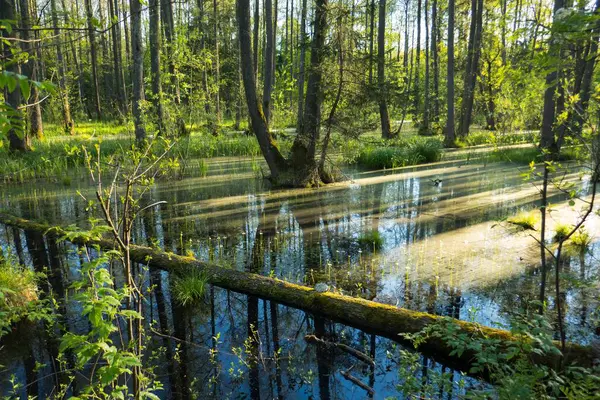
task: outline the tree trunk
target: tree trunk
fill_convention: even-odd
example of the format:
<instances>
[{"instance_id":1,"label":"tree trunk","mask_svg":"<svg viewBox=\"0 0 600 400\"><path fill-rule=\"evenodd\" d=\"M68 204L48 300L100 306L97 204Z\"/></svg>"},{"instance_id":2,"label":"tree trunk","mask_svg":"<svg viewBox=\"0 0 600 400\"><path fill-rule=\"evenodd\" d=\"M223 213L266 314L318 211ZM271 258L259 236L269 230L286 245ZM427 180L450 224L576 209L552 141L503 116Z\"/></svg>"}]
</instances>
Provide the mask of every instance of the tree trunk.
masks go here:
<instances>
[{"instance_id":1,"label":"tree trunk","mask_svg":"<svg viewBox=\"0 0 600 400\"><path fill-rule=\"evenodd\" d=\"M264 117L268 127L270 123L271 97L273 78L274 71L273 70L274 46L273 19L272 0L264 0L265 8L266 41L266 47L264 55L264 67L263 96L263 107Z\"/></svg>"},{"instance_id":2,"label":"tree trunk","mask_svg":"<svg viewBox=\"0 0 600 400\"><path fill-rule=\"evenodd\" d=\"M421 18L422 0L417 0L417 13L416 28L417 32L416 39L415 67L414 80L414 98L415 118L421 111L420 86L420 68L421 36Z\"/></svg>"},{"instance_id":3,"label":"tree trunk","mask_svg":"<svg viewBox=\"0 0 600 400\"><path fill-rule=\"evenodd\" d=\"M165 117L162 99L163 95L162 90L160 60L160 47L161 43L160 36L161 28L159 8L159 0L149 0L149 30L150 52L152 97L152 103L157 120L156 120L158 135L165 135Z\"/></svg>"},{"instance_id":4,"label":"tree trunk","mask_svg":"<svg viewBox=\"0 0 600 400\"><path fill-rule=\"evenodd\" d=\"M95 31L93 20L93 16L91 0L85 0L87 26L90 49L92 73L92 78L94 90L94 99L96 118L100 121L102 118L100 96L100 92L98 80L98 68L97 47Z\"/></svg>"},{"instance_id":5,"label":"tree trunk","mask_svg":"<svg viewBox=\"0 0 600 400\"><path fill-rule=\"evenodd\" d=\"M296 129L299 133L302 129L302 123L303 113L304 97L305 75L306 44L307 40L306 35L306 26L307 4L307 0L302 0L301 15L300 38L300 55L299 60L298 83L298 99L297 122Z\"/></svg>"},{"instance_id":6,"label":"tree trunk","mask_svg":"<svg viewBox=\"0 0 600 400\"><path fill-rule=\"evenodd\" d=\"M143 54L143 47L141 31L142 20L141 17L141 5L140 0L129 0L131 17L131 46L133 61L133 111L135 131L135 136L138 143L146 139L146 131L144 126L141 105L144 98ZM91 0L85 0L89 2Z\"/></svg>"},{"instance_id":7,"label":"tree trunk","mask_svg":"<svg viewBox=\"0 0 600 400\"><path fill-rule=\"evenodd\" d=\"M253 24L254 22L253 29L253 61L254 75L258 78L258 70L259 48L259 27L260 19L259 10L260 0L254 0L254 19Z\"/></svg>"},{"instance_id":8,"label":"tree trunk","mask_svg":"<svg viewBox=\"0 0 600 400\"><path fill-rule=\"evenodd\" d=\"M373 70L374 48L374 31L375 9L375 0L371 0L370 5L367 0L367 7L369 7L369 47L368 70L368 81L369 85L373 85Z\"/></svg>"},{"instance_id":9,"label":"tree trunk","mask_svg":"<svg viewBox=\"0 0 600 400\"><path fill-rule=\"evenodd\" d=\"M429 16L428 18L429 7L428 0L425 0L424 4L425 24L425 68L424 91L424 103L423 120L420 131L421 134L427 135L431 134L430 123L430 62L429 39Z\"/></svg>"},{"instance_id":10,"label":"tree trunk","mask_svg":"<svg viewBox=\"0 0 600 400\"><path fill-rule=\"evenodd\" d=\"M273 179L277 179L282 169L285 169L285 160L279 151L269 131L262 109L261 105L257 97L256 84L252 59L252 50L250 34L250 19L249 0L236 0L236 13L239 31L238 32L240 44L240 58L243 81L247 104L253 131L256 136L263 155L266 161Z\"/></svg>"},{"instance_id":11,"label":"tree trunk","mask_svg":"<svg viewBox=\"0 0 600 400\"><path fill-rule=\"evenodd\" d=\"M468 135L471 122L474 99L475 88L478 74L479 59L481 52L482 18L483 8L483 0L472 0L472 16L468 48L467 61L465 72L464 87L463 97L461 107L461 113L459 123L459 135L464 138Z\"/></svg>"},{"instance_id":12,"label":"tree trunk","mask_svg":"<svg viewBox=\"0 0 600 400\"><path fill-rule=\"evenodd\" d=\"M316 146L319 139L321 120L322 88L322 65L324 58L324 46L327 33L327 16L328 0L316 0L314 19L314 31L311 49L311 62L309 73L302 128L298 133L294 141L291 152L291 161L300 186L317 184L320 180L318 176L318 166L315 159Z\"/></svg>"},{"instance_id":13,"label":"tree trunk","mask_svg":"<svg viewBox=\"0 0 600 400\"><path fill-rule=\"evenodd\" d=\"M21 69L21 73L33 81L37 80L37 70L36 65L38 62L35 55L31 32L32 25L31 20L32 15L29 3L29 0L19 0L20 16L21 38L23 41L21 45L23 52L27 54L27 62L23 63ZM26 111L27 119L27 132L31 137L35 137L39 139L43 138L43 130L41 113L41 109L39 103L39 93L36 86L31 84L30 97L21 99L27 107Z\"/></svg>"},{"instance_id":14,"label":"tree trunk","mask_svg":"<svg viewBox=\"0 0 600 400\"><path fill-rule=\"evenodd\" d=\"M109 11L112 19L111 26L113 47L112 51L113 55L113 69L115 78L115 82L117 94L117 99L119 103L119 110L124 116L127 112L127 102L125 86L125 80L124 76L121 46L121 32L119 23L115 22L119 20L119 4L118 0L108 0L109 6Z\"/></svg>"},{"instance_id":15,"label":"tree trunk","mask_svg":"<svg viewBox=\"0 0 600 400\"><path fill-rule=\"evenodd\" d=\"M455 0L448 0L448 41L447 46L448 50L447 75L447 117L445 137L444 143L446 147L455 147L455 136L454 127L455 123L454 94L454 33L455 7Z\"/></svg>"},{"instance_id":16,"label":"tree trunk","mask_svg":"<svg viewBox=\"0 0 600 400\"><path fill-rule=\"evenodd\" d=\"M214 129L213 133L217 133L221 122L220 95L220 71L219 48L219 26L218 13L217 0L213 0L213 15L214 19L213 24L213 31L215 43L214 65L215 77L215 87L216 85L215 98L216 126L212 129Z\"/></svg>"},{"instance_id":17,"label":"tree trunk","mask_svg":"<svg viewBox=\"0 0 600 400\"><path fill-rule=\"evenodd\" d=\"M386 10L386 0L379 0L378 44L378 60L377 65L379 94L379 106L381 129L383 139L388 139L393 136L391 130L387 104L387 93L385 77L385 32Z\"/></svg>"},{"instance_id":18,"label":"tree trunk","mask_svg":"<svg viewBox=\"0 0 600 400\"><path fill-rule=\"evenodd\" d=\"M54 43L56 47L58 72L59 88L62 104L63 127L66 134L70 135L74 135L74 124L71 116L68 92L68 89L66 83L66 76L65 65L60 38L60 32L56 4L56 0L51 0L51 10L54 35L55 36Z\"/></svg>"},{"instance_id":19,"label":"tree trunk","mask_svg":"<svg viewBox=\"0 0 600 400\"><path fill-rule=\"evenodd\" d=\"M440 24L438 12L438 0L433 0L432 9L432 24L431 49L433 65L433 110L432 117L433 121L438 122L440 114L439 83L439 61L438 42L441 38L440 29Z\"/></svg>"},{"instance_id":20,"label":"tree trunk","mask_svg":"<svg viewBox=\"0 0 600 400\"><path fill-rule=\"evenodd\" d=\"M12 93L6 88L4 94L5 104L13 110L15 114L10 116L10 120L11 126L7 133L9 144L9 150L23 152L31 149L29 136L23 126L23 117L22 112L18 109L21 105L21 93L18 83ZM12 0L0 0L0 20L7 20L14 21L17 19L15 11L16 7ZM6 70L15 74L20 74L21 70L19 64L15 62L7 62ZM13 61L13 55L9 46L4 44L4 59ZM10 38L11 34L4 28L1 32L3 38Z\"/></svg>"}]
</instances>

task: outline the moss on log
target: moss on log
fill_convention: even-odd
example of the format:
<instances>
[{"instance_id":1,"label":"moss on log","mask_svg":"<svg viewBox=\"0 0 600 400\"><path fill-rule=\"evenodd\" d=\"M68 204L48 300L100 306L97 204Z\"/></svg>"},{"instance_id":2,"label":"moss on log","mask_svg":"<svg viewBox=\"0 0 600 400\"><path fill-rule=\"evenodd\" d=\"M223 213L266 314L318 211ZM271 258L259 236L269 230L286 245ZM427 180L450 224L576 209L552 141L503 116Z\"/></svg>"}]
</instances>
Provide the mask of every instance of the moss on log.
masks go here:
<instances>
[{"instance_id":1,"label":"moss on log","mask_svg":"<svg viewBox=\"0 0 600 400\"><path fill-rule=\"evenodd\" d=\"M217 265L143 246L132 245L130 254L133 261L173 273L184 274L186 270L196 268L202 270L209 283L225 289L274 301L295 308L300 309L406 344L400 335L405 333L412 334L420 332L427 327L447 321L448 318L406 309L330 292L318 292L312 288L256 274L221 267ZM453 349L439 338L430 338L419 347L419 351L430 355L436 360L458 369L468 371L473 362L473 355L466 352L461 356L451 355ZM498 339L507 346L520 340L507 331L459 320L453 320L463 332L474 338ZM0 223L23 229L42 232L46 235L64 236L67 231L59 227L53 227L0 212ZM568 343L563 362L588 367L592 365L592 355L589 347ZM81 245L97 245L104 249L112 249L116 247L114 241L103 239L92 240L72 239L73 243ZM536 363L554 368L560 363L557 355L532 355Z\"/></svg>"}]
</instances>

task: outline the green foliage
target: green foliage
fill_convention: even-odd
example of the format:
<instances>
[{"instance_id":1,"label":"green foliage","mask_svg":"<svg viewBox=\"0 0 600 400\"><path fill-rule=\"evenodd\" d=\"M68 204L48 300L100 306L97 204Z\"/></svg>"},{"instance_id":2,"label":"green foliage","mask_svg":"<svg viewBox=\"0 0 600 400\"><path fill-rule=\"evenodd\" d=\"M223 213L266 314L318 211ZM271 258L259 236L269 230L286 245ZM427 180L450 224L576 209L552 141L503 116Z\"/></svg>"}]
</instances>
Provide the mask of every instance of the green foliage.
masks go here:
<instances>
[{"instance_id":1,"label":"green foliage","mask_svg":"<svg viewBox=\"0 0 600 400\"><path fill-rule=\"evenodd\" d=\"M31 317L33 320L34 314L29 315L38 302L38 291L37 282L40 277L36 273L9 260L5 260L0 257L0 338L9 331L13 324L24 318Z\"/></svg>"},{"instance_id":2,"label":"green foliage","mask_svg":"<svg viewBox=\"0 0 600 400\"><path fill-rule=\"evenodd\" d=\"M371 232L366 232L360 235L357 240L359 247L364 250L369 251L375 251L380 250L383 246L385 241L383 236L377 231L369 231Z\"/></svg>"},{"instance_id":3,"label":"green foliage","mask_svg":"<svg viewBox=\"0 0 600 400\"><path fill-rule=\"evenodd\" d=\"M206 275L199 271L194 269L187 271L183 276L175 277L172 287L172 294L176 302L185 307L198 305L204 300L206 288L208 284Z\"/></svg>"},{"instance_id":4,"label":"green foliage","mask_svg":"<svg viewBox=\"0 0 600 400\"><path fill-rule=\"evenodd\" d=\"M483 337L475 330L470 334L461 329L454 320L448 318L438 324L429 326L419 333L404 336L417 347L430 338L435 338L441 340L453 349L451 354L459 356L467 353L473 362L469 373L488 375L494 385L488 388L471 390L466 398L531 399L549 399L554 398L583 399L594 398L600 383L599 371L579 367L567 366L562 369L555 369L535 363L532 355L557 357L561 355L560 351L553 342L553 327L545 317L536 313L529 315L516 315L510 323L514 341L507 341L503 339Z\"/></svg>"},{"instance_id":5,"label":"green foliage","mask_svg":"<svg viewBox=\"0 0 600 400\"><path fill-rule=\"evenodd\" d=\"M59 349L62 354L69 351L75 356L76 368L82 370L91 363L95 364L89 384L82 388L82 392L78 397L91 399L102 398L128 398L129 388L122 383L126 377L134 373L134 369L142 368L141 358L132 351L121 347L113 342L114 333L118 331L118 324L120 320L141 320L142 316L136 311L121 307L131 296L131 291L126 287L115 289L114 281L108 268L112 258L121 258L120 254L115 251L111 251L83 264L81 272L81 278L72 285L74 292L74 299L80 303L82 308L82 315L88 319L90 326L89 332L82 334L68 332L62 337ZM138 377L143 386L141 398L154 398L149 387L151 383L148 378Z\"/></svg>"},{"instance_id":6,"label":"green foliage","mask_svg":"<svg viewBox=\"0 0 600 400\"><path fill-rule=\"evenodd\" d=\"M535 230L535 226L538 221L538 215L532 211L528 212L521 212L515 216L507 218L507 222L520 228L524 230Z\"/></svg>"}]
</instances>

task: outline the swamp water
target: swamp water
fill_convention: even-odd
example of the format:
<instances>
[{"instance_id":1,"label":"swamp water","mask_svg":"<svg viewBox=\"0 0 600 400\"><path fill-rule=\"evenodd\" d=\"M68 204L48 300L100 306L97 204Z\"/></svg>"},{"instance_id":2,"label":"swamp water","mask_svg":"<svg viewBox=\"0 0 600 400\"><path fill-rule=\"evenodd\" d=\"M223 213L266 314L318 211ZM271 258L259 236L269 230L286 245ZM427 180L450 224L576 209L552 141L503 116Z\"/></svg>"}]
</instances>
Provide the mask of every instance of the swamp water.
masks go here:
<instances>
[{"instance_id":1,"label":"swamp water","mask_svg":"<svg viewBox=\"0 0 600 400\"><path fill-rule=\"evenodd\" d=\"M159 200L168 202L145 212L136 227L136 243L152 242L169 251L236 268L311 286L323 282L344 293L412 309L478 322L491 326L505 326L511 314L538 296L538 249L531 238L498 221L539 204L535 186L523 180L516 166L504 164L483 165L452 162L380 172L348 171L351 181L313 190L271 190L257 177L255 160L225 158L210 160L207 177L159 181L146 198L147 205ZM483 385L424 356L409 357L398 343L296 309L216 288L207 289L205 304L191 310L177 305L171 298L169 273L151 272L145 285L156 287L147 300L145 321L156 321L150 329L168 336L152 335L147 354L154 355L155 372L165 387L157 394L162 398L182 398L181 393L192 393L195 398L241 398L364 399L370 394L342 374L347 372L374 390L373 398L404 398L402 389L450 398ZM0 246L34 269L49 268L49 283L56 297L63 300L66 330L81 333L88 329L79 305L68 298L70 282L77 279L81 261L72 245L58 244L31 232L24 232L0 225ZM55 370L56 339L52 334L28 331L0 350L0 394L10 394L12 380L22 385L18 395L51 396L57 381ZM71 187L38 183L2 189L0 207L20 216L56 224L86 226L86 202L76 192L91 198L94 191L85 177L73 180ZM567 340L588 343L591 313L598 308L597 291L573 286L566 293ZM594 244L588 253L572 256L563 266L566 273L588 282L598 277L597 248ZM330 350L303 340L310 333L364 352L375 360L374 369L340 349ZM586 226L591 234L600 234L600 222L594 216ZM565 200L560 193L552 194L550 202ZM553 311L553 293L550 289L548 310ZM579 180L575 173L565 179ZM84 373L76 382L82 386Z\"/></svg>"}]
</instances>

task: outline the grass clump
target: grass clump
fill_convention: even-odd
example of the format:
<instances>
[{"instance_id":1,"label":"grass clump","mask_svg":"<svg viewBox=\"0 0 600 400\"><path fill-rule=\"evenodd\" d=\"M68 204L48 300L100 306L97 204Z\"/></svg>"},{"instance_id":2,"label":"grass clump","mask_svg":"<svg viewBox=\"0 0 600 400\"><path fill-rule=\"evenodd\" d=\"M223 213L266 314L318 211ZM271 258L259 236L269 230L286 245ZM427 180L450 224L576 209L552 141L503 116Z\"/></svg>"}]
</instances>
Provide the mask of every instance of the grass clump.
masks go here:
<instances>
[{"instance_id":1,"label":"grass clump","mask_svg":"<svg viewBox=\"0 0 600 400\"><path fill-rule=\"evenodd\" d=\"M507 218L507 222L520 228L524 230L535 230L535 224L537 223L538 217L535 213L531 212L521 212L515 216Z\"/></svg>"},{"instance_id":2,"label":"grass clump","mask_svg":"<svg viewBox=\"0 0 600 400\"><path fill-rule=\"evenodd\" d=\"M380 169L393 168L435 162L440 160L442 155L442 143L437 139L426 139L416 138L411 140L402 140L394 142L389 145L366 145L359 149L357 156L352 158L346 157L347 160L369 169Z\"/></svg>"},{"instance_id":3,"label":"grass clump","mask_svg":"<svg viewBox=\"0 0 600 400\"><path fill-rule=\"evenodd\" d=\"M360 235L357 240L359 247L363 250L371 251L375 251L379 250L383 247L385 240L378 231L370 231Z\"/></svg>"},{"instance_id":4,"label":"grass clump","mask_svg":"<svg viewBox=\"0 0 600 400\"><path fill-rule=\"evenodd\" d=\"M31 306L38 301L37 275L32 271L8 261L0 259L0 337L8 331L13 324L26 317Z\"/></svg>"},{"instance_id":5,"label":"grass clump","mask_svg":"<svg viewBox=\"0 0 600 400\"><path fill-rule=\"evenodd\" d=\"M187 307L195 306L201 304L204 299L207 285L208 285L208 280L205 274L196 269L192 269L183 275L175 278L172 288L172 294L176 302L182 306Z\"/></svg>"},{"instance_id":6,"label":"grass clump","mask_svg":"<svg viewBox=\"0 0 600 400\"><path fill-rule=\"evenodd\" d=\"M557 242L564 241L573 228L571 225L563 224L557 224L554 230L554 234L553 238L555 242Z\"/></svg>"}]
</instances>

